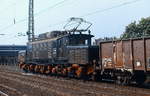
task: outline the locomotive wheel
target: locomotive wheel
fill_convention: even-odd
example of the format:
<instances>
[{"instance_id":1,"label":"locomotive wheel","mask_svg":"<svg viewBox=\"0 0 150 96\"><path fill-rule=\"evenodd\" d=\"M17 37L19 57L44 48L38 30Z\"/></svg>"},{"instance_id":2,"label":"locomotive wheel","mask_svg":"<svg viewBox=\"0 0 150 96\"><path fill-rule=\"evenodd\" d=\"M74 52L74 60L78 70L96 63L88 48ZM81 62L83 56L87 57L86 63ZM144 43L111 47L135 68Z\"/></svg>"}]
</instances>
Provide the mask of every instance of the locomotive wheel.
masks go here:
<instances>
[{"instance_id":1,"label":"locomotive wheel","mask_svg":"<svg viewBox=\"0 0 150 96\"><path fill-rule=\"evenodd\" d=\"M71 78L76 78L77 77L76 72L76 70L74 69L70 69L72 70L68 71L68 77Z\"/></svg>"},{"instance_id":2,"label":"locomotive wheel","mask_svg":"<svg viewBox=\"0 0 150 96\"><path fill-rule=\"evenodd\" d=\"M45 66L40 66L40 73L43 74L45 73Z\"/></svg>"},{"instance_id":3,"label":"locomotive wheel","mask_svg":"<svg viewBox=\"0 0 150 96\"><path fill-rule=\"evenodd\" d=\"M97 81L97 79L96 75L91 75L92 82L93 81Z\"/></svg>"},{"instance_id":4,"label":"locomotive wheel","mask_svg":"<svg viewBox=\"0 0 150 96\"><path fill-rule=\"evenodd\" d=\"M50 75L57 75L56 68L54 66L52 69L52 74Z\"/></svg>"},{"instance_id":5,"label":"locomotive wheel","mask_svg":"<svg viewBox=\"0 0 150 96\"><path fill-rule=\"evenodd\" d=\"M101 81L102 80L102 76L98 74L95 72L91 75L92 82L93 81Z\"/></svg>"},{"instance_id":6,"label":"locomotive wheel","mask_svg":"<svg viewBox=\"0 0 150 96\"><path fill-rule=\"evenodd\" d=\"M75 77L75 71L74 70L70 70L72 71L68 72L68 77L73 78Z\"/></svg>"},{"instance_id":7,"label":"locomotive wheel","mask_svg":"<svg viewBox=\"0 0 150 96\"><path fill-rule=\"evenodd\" d=\"M25 73L29 72L29 67L26 65L23 66L23 70Z\"/></svg>"},{"instance_id":8,"label":"locomotive wheel","mask_svg":"<svg viewBox=\"0 0 150 96\"><path fill-rule=\"evenodd\" d=\"M34 67L36 66L32 65L29 65L30 72L34 72Z\"/></svg>"},{"instance_id":9,"label":"locomotive wheel","mask_svg":"<svg viewBox=\"0 0 150 96\"><path fill-rule=\"evenodd\" d=\"M21 64L20 62L19 67L21 70L24 65L23 63L22 63Z\"/></svg>"},{"instance_id":10,"label":"locomotive wheel","mask_svg":"<svg viewBox=\"0 0 150 96\"><path fill-rule=\"evenodd\" d=\"M45 73L46 75L47 73L47 75L51 73L52 69L52 67L51 66L47 66Z\"/></svg>"},{"instance_id":11,"label":"locomotive wheel","mask_svg":"<svg viewBox=\"0 0 150 96\"><path fill-rule=\"evenodd\" d=\"M47 75L51 73L49 70L46 70L45 73Z\"/></svg>"},{"instance_id":12,"label":"locomotive wheel","mask_svg":"<svg viewBox=\"0 0 150 96\"><path fill-rule=\"evenodd\" d=\"M83 71L82 73L83 68L81 67L79 67L76 72L77 78L79 79L83 78L82 77Z\"/></svg>"},{"instance_id":13,"label":"locomotive wheel","mask_svg":"<svg viewBox=\"0 0 150 96\"><path fill-rule=\"evenodd\" d=\"M40 70L40 69L38 65L36 65L34 69L34 70L37 74Z\"/></svg>"},{"instance_id":14,"label":"locomotive wheel","mask_svg":"<svg viewBox=\"0 0 150 96\"><path fill-rule=\"evenodd\" d=\"M62 76L66 77L67 75L67 69L65 67L62 71Z\"/></svg>"}]
</instances>

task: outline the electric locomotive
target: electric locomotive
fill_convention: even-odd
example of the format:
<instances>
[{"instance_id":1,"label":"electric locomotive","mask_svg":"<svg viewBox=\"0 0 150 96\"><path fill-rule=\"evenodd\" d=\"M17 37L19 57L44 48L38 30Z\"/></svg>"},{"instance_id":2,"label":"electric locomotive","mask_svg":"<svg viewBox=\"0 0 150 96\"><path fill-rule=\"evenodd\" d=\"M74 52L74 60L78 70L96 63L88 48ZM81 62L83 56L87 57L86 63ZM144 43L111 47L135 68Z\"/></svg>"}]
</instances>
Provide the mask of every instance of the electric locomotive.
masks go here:
<instances>
[{"instance_id":1,"label":"electric locomotive","mask_svg":"<svg viewBox=\"0 0 150 96\"><path fill-rule=\"evenodd\" d=\"M60 31L53 31L49 33L40 34L34 41L30 42L27 43L27 50L24 57L25 57L24 61L22 61L20 62L20 66L23 70L27 72L42 73L53 75L58 75L71 77L84 78L88 79L92 77L95 71L95 69L93 66L98 62L99 52L99 47L97 46L91 46L91 38L94 37L91 33L90 30L88 30L91 25L91 23L89 23L89 26L85 29L79 30L78 28L81 24L81 22L88 23L85 21L82 20L84 19L75 18L79 21L80 21L77 26L70 30ZM76 19L74 18L70 19L72 20ZM66 24L65 28L67 26Z\"/></svg>"}]
</instances>

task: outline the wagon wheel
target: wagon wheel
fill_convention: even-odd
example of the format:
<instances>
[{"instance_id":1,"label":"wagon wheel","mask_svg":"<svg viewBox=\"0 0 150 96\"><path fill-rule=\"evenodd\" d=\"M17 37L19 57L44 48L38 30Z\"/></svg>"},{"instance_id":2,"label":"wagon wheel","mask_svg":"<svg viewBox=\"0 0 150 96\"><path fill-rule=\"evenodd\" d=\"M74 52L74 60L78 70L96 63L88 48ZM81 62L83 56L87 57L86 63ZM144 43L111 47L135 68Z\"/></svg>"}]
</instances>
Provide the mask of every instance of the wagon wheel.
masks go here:
<instances>
[{"instance_id":1,"label":"wagon wheel","mask_svg":"<svg viewBox=\"0 0 150 96\"><path fill-rule=\"evenodd\" d=\"M117 84L121 85L123 81L122 80L121 76L117 76L116 81L115 80L116 84Z\"/></svg>"},{"instance_id":2,"label":"wagon wheel","mask_svg":"<svg viewBox=\"0 0 150 96\"><path fill-rule=\"evenodd\" d=\"M130 77L128 76L117 76L116 83L120 85L126 85L130 84Z\"/></svg>"},{"instance_id":3,"label":"wagon wheel","mask_svg":"<svg viewBox=\"0 0 150 96\"><path fill-rule=\"evenodd\" d=\"M123 76L117 76L116 83L116 84L123 85L125 84L126 80Z\"/></svg>"}]
</instances>

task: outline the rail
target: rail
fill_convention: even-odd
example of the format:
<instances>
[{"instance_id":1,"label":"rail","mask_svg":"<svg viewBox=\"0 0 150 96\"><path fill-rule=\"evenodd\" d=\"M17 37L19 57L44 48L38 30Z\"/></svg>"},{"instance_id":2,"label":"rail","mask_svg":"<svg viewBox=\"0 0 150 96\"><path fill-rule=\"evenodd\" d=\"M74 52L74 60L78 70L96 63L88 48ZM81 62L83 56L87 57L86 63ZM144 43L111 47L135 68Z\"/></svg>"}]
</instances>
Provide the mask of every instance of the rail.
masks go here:
<instances>
[{"instance_id":1,"label":"rail","mask_svg":"<svg viewBox=\"0 0 150 96\"><path fill-rule=\"evenodd\" d=\"M10 96L5 93L1 91L0 92L1 95L0 96L2 95L3 96Z\"/></svg>"}]
</instances>

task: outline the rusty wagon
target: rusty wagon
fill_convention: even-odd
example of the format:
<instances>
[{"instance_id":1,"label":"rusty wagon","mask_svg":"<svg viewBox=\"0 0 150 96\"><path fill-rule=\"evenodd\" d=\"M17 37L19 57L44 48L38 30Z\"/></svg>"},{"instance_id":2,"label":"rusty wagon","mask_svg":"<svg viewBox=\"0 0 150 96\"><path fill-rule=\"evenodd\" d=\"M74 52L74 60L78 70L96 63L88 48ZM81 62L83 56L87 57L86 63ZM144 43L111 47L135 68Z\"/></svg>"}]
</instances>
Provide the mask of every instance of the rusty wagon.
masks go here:
<instances>
[{"instance_id":1,"label":"rusty wagon","mask_svg":"<svg viewBox=\"0 0 150 96\"><path fill-rule=\"evenodd\" d=\"M111 78L115 79L116 82L126 84L127 82L127 84L132 81L134 81L139 84L143 83L146 79L150 73L150 38L135 38L137 39L119 40L115 41L101 42L99 46L100 46L100 58L99 56L101 67L101 72L102 78Z\"/></svg>"}]
</instances>

